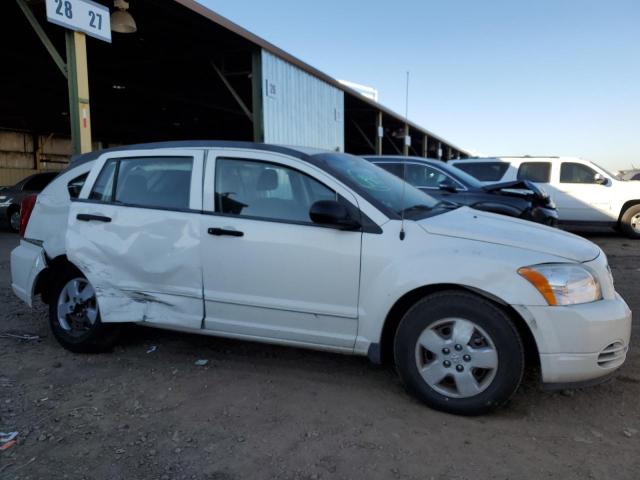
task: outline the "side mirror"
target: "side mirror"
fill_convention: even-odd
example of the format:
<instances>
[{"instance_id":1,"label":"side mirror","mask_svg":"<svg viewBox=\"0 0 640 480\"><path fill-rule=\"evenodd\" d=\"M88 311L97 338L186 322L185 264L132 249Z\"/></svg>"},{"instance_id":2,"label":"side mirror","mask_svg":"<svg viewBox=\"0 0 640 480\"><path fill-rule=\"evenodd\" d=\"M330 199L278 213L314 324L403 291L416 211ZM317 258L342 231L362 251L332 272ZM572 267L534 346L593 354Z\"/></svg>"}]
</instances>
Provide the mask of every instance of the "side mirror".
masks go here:
<instances>
[{"instance_id":1,"label":"side mirror","mask_svg":"<svg viewBox=\"0 0 640 480\"><path fill-rule=\"evenodd\" d=\"M451 193L456 193L457 191L456 187L451 183L449 182L443 182L439 184L439 189Z\"/></svg>"},{"instance_id":2,"label":"side mirror","mask_svg":"<svg viewBox=\"0 0 640 480\"><path fill-rule=\"evenodd\" d=\"M360 223L350 217L348 210L344 205L334 200L321 200L314 203L311 207L309 213L310 219L315 223L322 225L331 226L343 230L356 230L361 227Z\"/></svg>"},{"instance_id":3,"label":"side mirror","mask_svg":"<svg viewBox=\"0 0 640 480\"><path fill-rule=\"evenodd\" d=\"M602 185L606 185L608 184L608 180L601 174L600 173L596 173L594 176L594 182L597 184Z\"/></svg>"}]
</instances>

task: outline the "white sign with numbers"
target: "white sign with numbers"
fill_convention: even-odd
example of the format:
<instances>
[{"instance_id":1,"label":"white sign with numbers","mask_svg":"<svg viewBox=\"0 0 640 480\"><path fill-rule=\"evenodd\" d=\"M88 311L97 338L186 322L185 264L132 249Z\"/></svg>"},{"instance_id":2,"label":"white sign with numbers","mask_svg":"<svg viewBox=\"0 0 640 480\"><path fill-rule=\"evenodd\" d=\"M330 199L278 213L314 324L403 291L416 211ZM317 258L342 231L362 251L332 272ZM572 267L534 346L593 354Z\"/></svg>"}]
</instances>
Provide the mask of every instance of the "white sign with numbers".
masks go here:
<instances>
[{"instance_id":1,"label":"white sign with numbers","mask_svg":"<svg viewBox=\"0 0 640 480\"><path fill-rule=\"evenodd\" d=\"M89 0L46 0L46 11L48 21L72 30L79 31L96 38L111 43L110 13L108 7L93 2Z\"/></svg>"}]
</instances>

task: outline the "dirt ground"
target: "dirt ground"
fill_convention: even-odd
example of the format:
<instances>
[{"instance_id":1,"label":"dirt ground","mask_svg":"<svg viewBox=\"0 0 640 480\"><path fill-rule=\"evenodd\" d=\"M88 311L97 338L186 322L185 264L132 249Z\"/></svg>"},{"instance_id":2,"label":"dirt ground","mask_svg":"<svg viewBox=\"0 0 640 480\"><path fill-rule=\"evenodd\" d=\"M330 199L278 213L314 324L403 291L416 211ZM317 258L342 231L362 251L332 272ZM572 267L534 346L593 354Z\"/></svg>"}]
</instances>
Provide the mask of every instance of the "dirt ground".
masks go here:
<instances>
[{"instance_id":1,"label":"dirt ground","mask_svg":"<svg viewBox=\"0 0 640 480\"><path fill-rule=\"evenodd\" d=\"M0 479L348 479L470 479L571 478L640 479L640 352L632 347L640 342L640 329L635 319L631 350L626 364L611 382L587 389L555 393L542 391L534 381L528 379L507 407L484 418L463 418L432 411L405 393L391 369L372 366L366 359L141 328L134 328L111 355L74 355L60 348L49 331L43 303L32 310L15 298L10 289L9 251L18 243L16 235L0 231L0 332L36 334L40 340L25 341L0 337L0 432L18 431L17 444L0 454ZM588 234L609 256L617 287L634 311L640 311L640 241L635 242L610 234ZM209 360L206 366L194 365L197 359Z\"/></svg>"}]
</instances>

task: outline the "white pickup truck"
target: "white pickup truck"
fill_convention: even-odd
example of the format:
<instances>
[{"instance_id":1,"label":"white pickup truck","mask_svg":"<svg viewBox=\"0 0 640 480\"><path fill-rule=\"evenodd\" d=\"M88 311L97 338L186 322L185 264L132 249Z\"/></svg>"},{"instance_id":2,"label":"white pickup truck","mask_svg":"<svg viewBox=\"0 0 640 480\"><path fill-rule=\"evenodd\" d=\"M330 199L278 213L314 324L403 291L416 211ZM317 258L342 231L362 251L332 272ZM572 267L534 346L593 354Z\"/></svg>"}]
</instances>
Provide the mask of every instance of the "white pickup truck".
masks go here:
<instances>
[{"instance_id":1,"label":"white pickup truck","mask_svg":"<svg viewBox=\"0 0 640 480\"><path fill-rule=\"evenodd\" d=\"M519 180L528 180L540 184L550 194L556 205L560 224L569 225L599 225L617 228L632 238L640 238L640 182L621 180L603 168L589 161L571 157L526 157L505 157L479 158L451 161L453 165L487 184Z\"/></svg>"}]
</instances>

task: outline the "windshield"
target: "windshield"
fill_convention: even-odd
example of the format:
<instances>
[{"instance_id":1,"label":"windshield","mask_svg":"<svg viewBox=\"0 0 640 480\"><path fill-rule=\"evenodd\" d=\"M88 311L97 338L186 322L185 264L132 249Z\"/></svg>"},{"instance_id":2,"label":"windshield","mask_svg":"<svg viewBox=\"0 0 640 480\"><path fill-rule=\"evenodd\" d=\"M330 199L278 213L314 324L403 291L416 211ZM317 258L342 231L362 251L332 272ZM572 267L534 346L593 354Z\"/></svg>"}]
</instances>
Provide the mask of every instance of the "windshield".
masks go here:
<instances>
[{"instance_id":1,"label":"windshield","mask_svg":"<svg viewBox=\"0 0 640 480\"><path fill-rule=\"evenodd\" d=\"M440 203L434 198L403 181L399 178L362 158L350 155L336 153L334 154L319 154L312 157L313 161L350 187L386 214L393 214L399 216L404 212L407 218L421 218Z\"/></svg>"}]
</instances>

